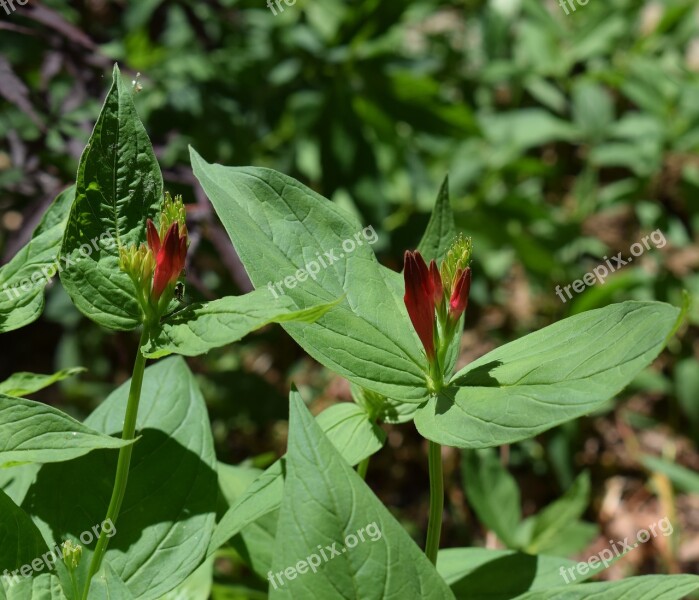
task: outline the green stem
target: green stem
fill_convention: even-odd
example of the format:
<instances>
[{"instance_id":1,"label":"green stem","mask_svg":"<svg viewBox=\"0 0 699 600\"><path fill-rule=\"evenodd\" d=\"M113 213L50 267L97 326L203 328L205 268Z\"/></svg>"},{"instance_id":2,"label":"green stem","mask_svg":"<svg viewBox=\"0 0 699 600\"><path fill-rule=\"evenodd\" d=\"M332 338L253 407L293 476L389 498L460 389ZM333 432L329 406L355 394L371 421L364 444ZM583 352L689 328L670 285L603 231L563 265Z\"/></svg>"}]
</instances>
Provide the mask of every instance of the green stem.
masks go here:
<instances>
[{"instance_id":1,"label":"green stem","mask_svg":"<svg viewBox=\"0 0 699 600\"><path fill-rule=\"evenodd\" d=\"M363 480L364 478L365 480L370 460L370 457L366 457L365 459L360 462L357 466L357 472Z\"/></svg>"},{"instance_id":2,"label":"green stem","mask_svg":"<svg viewBox=\"0 0 699 600\"><path fill-rule=\"evenodd\" d=\"M429 459L430 501L429 517L425 550L425 554L432 563L436 564L440 541L442 522L442 517L444 502L444 491L442 465L441 450L441 445L429 440Z\"/></svg>"},{"instance_id":3,"label":"green stem","mask_svg":"<svg viewBox=\"0 0 699 600\"><path fill-rule=\"evenodd\" d=\"M136 424L146 360L141 351L141 347L148 341L149 329L148 324L144 324L142 331L132 375L122 435L122 440L134 440ZM121 448L119 454L113 492L104 522L111 521L115 526L122 504L126 490L133 447L133 443ZM109 540L103 526L91 561L88 575L83 594L83 600L87 600L91 580L100 568Z\"/></svg>"},{"instance_id":4,"label":"green stem","mask_svg":"<svg viewBox=\"0 0 699 600\"><path fill-rule=\"evenodd\" d=\"M70 572L70 576L72 587L72 591L76 600L79 596L78 586L74 570Z\"/></svg>"}]
</instances>

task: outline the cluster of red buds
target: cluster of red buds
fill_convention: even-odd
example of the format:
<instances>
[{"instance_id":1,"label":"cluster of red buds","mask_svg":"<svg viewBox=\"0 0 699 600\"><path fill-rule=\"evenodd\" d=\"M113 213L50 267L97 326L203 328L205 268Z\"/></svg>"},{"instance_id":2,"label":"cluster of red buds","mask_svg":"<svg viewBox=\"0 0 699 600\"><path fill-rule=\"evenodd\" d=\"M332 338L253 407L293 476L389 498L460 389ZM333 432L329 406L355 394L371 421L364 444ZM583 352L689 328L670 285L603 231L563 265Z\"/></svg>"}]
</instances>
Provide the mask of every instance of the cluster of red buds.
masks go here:
<instances>
[{"instance_id":1,"label":"cluster of red buds","mask_svg":"<svg viewBox=\"0 0 699 600\"><path fill-rule=\"evenodd\" d=\"M459 320L467 307L471 282L471 269L469 265L472 251L471 239L460 236L452 245L439 268L433 259L428 266L419 252L406 251L404 261L405 294L404 299L408 314L425 350L433 380L441 381L440 364L457 327Z\"/></svg>"},{"instance_id":2,"label":"cluster of red buds","mask_svg":"<svg viewBox=\"0 0 699 600\"><path fill-rule=\"evenodd\" d=\"M175 286L184 268L188 244L188 236L185 221L185 210L181 196L172 197L166 192L158 227L149 218L146 224L147 244L120 249L120 267L133 280L144 315L161 317L172 300Z\"/></svg>"}]
</instances>

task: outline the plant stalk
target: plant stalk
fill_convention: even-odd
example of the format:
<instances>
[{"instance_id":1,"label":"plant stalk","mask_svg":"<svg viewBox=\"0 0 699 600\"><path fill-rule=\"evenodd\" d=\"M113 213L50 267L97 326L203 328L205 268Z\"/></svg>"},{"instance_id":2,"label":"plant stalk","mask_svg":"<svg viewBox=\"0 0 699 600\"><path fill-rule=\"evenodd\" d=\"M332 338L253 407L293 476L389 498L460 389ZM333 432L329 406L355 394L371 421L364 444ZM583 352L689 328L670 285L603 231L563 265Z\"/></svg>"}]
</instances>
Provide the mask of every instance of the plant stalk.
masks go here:
<instances>
[{"instance_id":1,"label":"plant stalk","mask_svg":"<svg viewBox=\"0 0 699 600\"><path fill-rule=\"evenodd\" d=\"M149 326L146 322L143 327L133 370L122 434L122 440L133 440L135 436L137 417L146 362L146 358L141 351L141 347L147 342L149 334ZM104 522L111 521L115 527L126 491L133 448L133 443L121 448L119 452L115 481L111 499ZM82 598L87 600L91 580L99 570L109 541L103 526L91 561L88 575Z\"/></svg>"},{"instance_id":2,"label":"plant stalk","mask_svg":"<svg viewBox=\"0 0 699 600\"><path fill-rule=\"evenodd\" d=\"M441 450L441 445L435 442L429 441L428 460L429 464L430 498L429 517L425 550L425 554L432 563L436 564L440 541L442 524L442 518L444 503L444 489Z\"/></svg>"}]
</instances>

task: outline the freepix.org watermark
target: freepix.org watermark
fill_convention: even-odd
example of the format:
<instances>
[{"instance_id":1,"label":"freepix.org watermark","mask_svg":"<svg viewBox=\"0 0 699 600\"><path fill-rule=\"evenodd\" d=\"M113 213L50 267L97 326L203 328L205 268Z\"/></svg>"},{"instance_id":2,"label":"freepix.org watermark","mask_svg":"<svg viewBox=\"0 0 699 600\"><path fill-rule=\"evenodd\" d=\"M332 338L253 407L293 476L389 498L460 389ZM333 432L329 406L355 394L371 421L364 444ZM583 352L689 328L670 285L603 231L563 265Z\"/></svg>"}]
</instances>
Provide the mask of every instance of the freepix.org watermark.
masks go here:
<instances>
[{"instance_id":1,"label":"freepix.org watermark","mask_svg":"<svg viewBox=\"0 0 699 600\"><path fill-rule=\"evenodd\" d=\"M576 4L582 6L586 6L590 0L558 0L558 4L564 10L566 15L569 15L571 11L574 12L577 10Z\"/></svg>"},{"instance_id":2,"label":"freepix.org watermark","mask_svg":"<svg viewBox=\"0 0 699 600\"><path fill-rule=\"evenodd\" d=\"M295 288L298 283L306 281L309 277L315 281L321 270L344 258L347 254L351 254L358 247L363 245L365 240L370 245L374 244L378 239L378 235L372 226L369 226L354 234L353 238L347 238L342 243L342 252L338 249L333 249L323 254L317 253L316 259L305 264L303 269L298 269L294 275L290 275L279 281L273 283L272 281L268 282L268 287L270 292L275 298L279 298L279 295L284 295L283 287L290 289Z\"/></svg>"},{"instance_id":3,"label":"freepix.org watermark","mask_svg":"<svg viewBox=\"0 0 699 600\"><path fill-rule=\"evenodd\" d=\"M41 268L34 271L31 276L24 278L18 283L12 286L5 284L2 290L7 296L10 301L15 300L32 290L35 286L48 284L51 280L53 276L66 270L71 268L75 263L91 256L92 252L100 249L99 242L103 248L110 248L116 241L112 231L108 231L94 238L88 243L83 244L79 249L80 256L73 257L62 255L56 255L52 256L53 262Z\"/></svg>"},{"instance_id":4,"label":"freepix.org watermark","mask_svg":"<svg viewBox=\"0 0 699 600\"><path fill-rule=\"evenodd\" d=\"M607 277L612 273L632 262L635 257L639 257L647 250L651 249L650 241L655 248L661 249L666 245L667 241L660 229L654 231L649 235L642 238L640 242L633 243L629 249L631 256L624 259L621 252L611 258L603 257L605 263L597 266L592 271L587 273L580 279L567 286L556 286L555 291L563 303L568 302L563 293L564 290L569 300L573 297L570 290L572 288L575 293L581 293L587 286L591 286L597 283L604 284Z\"/></svg>"},{"instance_id":5,"label":"freepix.org watermark","mask_svg":"<svg viewBox=\"0 0 699 600\"><path fill-rule=\"evenodd\" d=\"M357 531L355 535L351 533L346 536L344 540L344 546L338 547L338 542L334 542L331 546L324 546L318 545L319 554L315 553L310 555L304 560L300 560L295 566L291 566L275 574L270 570L268 574L268 579L275 590L279 587L285 584L284 578L290 581L301 575L308 573L309 569L315 574L320 566L336 557L341 555L354 548L361 542L369 541L376 542L382 538L382 532L375 521Z\"/></svg>"},{"instance_id":6,"label":"freepix.org watermark","mask_svg":"<svg viewBox=\"0 0 699 600\"><path fill-rule=\"evenodd\" d=\"M602 564L606 569L612 561L643 544L656 537L661 533L665 537L669 536L673 533L674 529L668 517L664 518L653 524L647 529L642 529L637 532L636 537L636 542L629 542L628 536L622 541L616 541L608 540L614 552L608 548L604 549L597 554L591 557L585 562L580 562L571 567L560 566L560 574L566 584L576 580L576 574L583 576L587 575L591 570Z\"/></svg>"},{"instance_id":7,"label":"freepix.org watermark","mask_svg":"<svg viewBox=\"0 0 699 600\"><path fill-rule=\"evenodd\" d=\"M282 3L286 4L287 6L291 6L295 5L297 0L267 0L267 6L272 12L274 16L277 16L278 12L283 12L284 10Z\"/></svg>"},{"instance_id":8,"label":"freepix.org watermark","mask_svg":"<svg viewBox=\"0 0 699 600\"><path fill-rule=\"evenodd\" d=\"M27 5L29 0L0 0L0 7L2 7L7 15L11 15L13 13L17 10L15 3L20 6Z\"/></svg>"},{"instance_id":9,"label":"freepix.org watermark","mask_svg":"<svg viewBox=\"0 0 699 600\"><path fill-rule=\"evenodd\" d=\"M21 579L33 576L33 574L42 572L45 568L48 572L54 569L56 562L63 559L64 555L64 551L62 545L57 544L54 548L40 557L36 558L29 563L11 572L5 570L2 576L1 583L8 589L19 583ZM108 519L97 525L91 529L80 534L79 539L82 544L87 546L99 537L102 530L104 530L107 537L110 538L116 534L116 528L112 520Z\"/></svg>"}]
</instances>

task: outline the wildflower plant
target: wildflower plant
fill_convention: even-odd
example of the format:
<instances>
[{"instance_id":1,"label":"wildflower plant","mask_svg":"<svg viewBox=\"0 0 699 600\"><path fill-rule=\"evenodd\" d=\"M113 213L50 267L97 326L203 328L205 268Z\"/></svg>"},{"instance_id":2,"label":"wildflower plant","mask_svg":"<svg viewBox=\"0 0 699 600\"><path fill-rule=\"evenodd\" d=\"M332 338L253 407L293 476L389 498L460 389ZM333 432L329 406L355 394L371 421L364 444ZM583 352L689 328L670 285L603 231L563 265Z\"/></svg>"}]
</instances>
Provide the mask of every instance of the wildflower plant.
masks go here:
<instances>
[{"instance_id":1,"label":"wildflower plant","mask_svg":"<svg viewBox=\"0 0 699 600\"><path fill-rule=\"evenodd\" d=\"M500 347L454 373L462 328L466 322L472 278L478 278L478 248L456 232L445 179L425 234L416 249L406 252L403 275L380 265L369 244L359 244L312 278L297 277L310 258L340 246L362 229L357 219L294 179L270 169L212 165L191 149L192 168L221 220L256 289L251 294L180 306L175 291L185 281L189 238L184 199L164 193L160 170L128 89L115 66L114 81L80 162L75 185L58 196L25 249L0 272L0 281L12 286L29 272L47 270L61 256L60 280L77 309L107 330L140 332L132 378L117 389L82 423L49 406L19 397L74 372L47 377L18 376L0 389L0 491L0 573L14 584L0 598L83 600L104 598L157 600L187 594L193 578L212 578L212 561L225 545L242 545L252 570L269 583L269 598L445 599L474 597L474 585L485 598L508 594L498 577L477 577L478 572L506 565L521 598L654 597L679 598L699 586L692 576L660 576L560 587L554 576L571 561L557 556L527 556L480 548L440 550L443 504L442 446L482 450L522 440L603 407L661 352L682 321L683 310L660 302L626 302L576 315ZM288 452L234 496L225 490L240 488L235 468L217 463L206 406L196 381L183 358L174 356L145 367L148 360L173 355L195 356L231 343L270 322L278 322L310 356L351 383L354 402L335 404L313 419L297 389L291 389ZM371 456L383 448L386 436L381 423L413 423L426 441L430 476L429 520L424 552L364 482ZM0 332L30 324L43 310L43 284L38 285L16 302L0 302ZM22 572L59 539L67 539L63 558L45 572ZM286 275L296 277L283 296L269 295L267 283ZM114 523L114 529L84 540L81 533L104 521ZM361 544L356 535L370 525L382 535Z\"/></svg>"}]
</instances>

